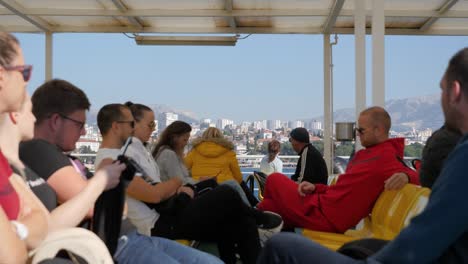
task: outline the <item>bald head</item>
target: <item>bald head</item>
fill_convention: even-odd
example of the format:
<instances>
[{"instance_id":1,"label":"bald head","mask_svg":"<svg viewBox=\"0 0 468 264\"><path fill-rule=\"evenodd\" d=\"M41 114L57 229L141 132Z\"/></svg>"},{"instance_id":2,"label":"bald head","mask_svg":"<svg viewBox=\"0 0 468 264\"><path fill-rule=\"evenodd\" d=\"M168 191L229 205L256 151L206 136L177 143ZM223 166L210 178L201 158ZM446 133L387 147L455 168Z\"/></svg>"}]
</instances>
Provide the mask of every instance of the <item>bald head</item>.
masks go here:
<instances>
[{"instance_id":1,"label":"bald head","mask_svg":"<svg viewBox=\"0 0 468 264\"><path fill-rule=\"evenodd\" d=\"M367 115L374 126L382 126L387 134L389 131L391 127L391 120L390 116L387 111L383 108L381 107L376 106L365 109L359 114L362 115Z\"/></svg>"}]
</instances>

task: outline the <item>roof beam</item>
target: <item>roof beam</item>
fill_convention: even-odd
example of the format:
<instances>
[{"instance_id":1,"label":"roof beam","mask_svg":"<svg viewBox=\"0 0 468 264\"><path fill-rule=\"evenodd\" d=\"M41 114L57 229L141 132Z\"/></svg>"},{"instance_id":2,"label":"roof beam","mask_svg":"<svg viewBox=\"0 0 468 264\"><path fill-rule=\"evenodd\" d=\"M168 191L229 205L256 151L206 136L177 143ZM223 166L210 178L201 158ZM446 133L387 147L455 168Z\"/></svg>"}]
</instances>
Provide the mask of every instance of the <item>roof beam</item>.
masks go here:
<instances>
[{"instance_id":1,"label":"roof beam","mask_svg":"<svg viewBox=\"0 0 468 264\"><path fill-rule=\"evenodd\" d=\"M446 0L442 5L437 11L438 14L441 15L448 11L452 6L456 4L458 0ZM424 24L418 29L422 31L426 31L440 18L432 16L424 22Z\"/></svg>"},{"instance_id":2,"label":"roof beam","mask_svg":"<svg viewBox=\"0 0 468 264\"><path fill-rule=\"evenodd\" d=\"M133 16L138 17L273 17L277 16L284 17L311 16L329 16L330 11L326 9L320 10L233 10L229 12L226 10L183 10L137 9L128 10L124 12L117 10L91 9L47 9L43 8L23 9L23 14L29 16L114 16L129 17ZM464 18L468 17L468 10L450 10L440 15L438 11L426 10L385 10L385 17L419 17L458 18ZM343 9L338 16L345 16L349 17L354 15L354 10L347 9ZM0 15L16 15L11 10L1 9ZM366 15L371 15L371 10L367 10ZM9 0L1 0L1 2L6 2Z\"/></svg>"},{"instance_id":3,"label":"roof beam","mask_svg":"<svg viewBox=\"0 0 468 264\"><path fill-rule=\"evenodd\" d=\"M218 28L213 27L207 28L168 28L144 27L144 29L140 29L135 27L105 26L81 27L71 26L60 26L51 28L54 33L119 33L123 32L132 33L166 33L213 34L231 33L236 34L322 34L322 27L286 28L275 28L253 27L242 27L232 28L228 27ZM468 28L464 29L432 29L423 32L418 29L388 28L386 31L386 35L433 35L456 36L468 36ZM3 27L4 30L12 32L23 32L27 33L38 32L36 28L32 26L9 26L7 27ZM335 28L331 32L331 34L354 34L354 28ZM366 29L366 34L371 34L371 28Z\"/></svg>"},{"instance_id":4,"label":"roof beam","mask_svg":"<svg viewBox=\"0 0 468 264\"><path fill-rule=\"evenodd\" d=\"M335 25L337 18L341 11L344 3L344 0L335 0L333 4L332 8L324 24L323 31L324 34L330 34L330 32L333 28Z\"/></svg>"},{"instance_id":5,"label":"roof beam","mask_svg":"<svg viewBox=\"0 0 468 264\"><path fill-rule=\"evenodd\" d=\"M233 9L233 0L225 0L225 8L227 12L232 13ZM236 22L234 17L230 16L232 17L228 17L228 21L231 28L236 28L237 26Z\"/></svg>"},{"instance_id":6,"label":"roof beam","mask_svg":"<svg viewBox=\"0 0 468 264\"><path fill-rule=\"evenodd\" d=\"M42 31L46 32L50 32L51 31L51 27L48 22L44 20L41 18L31 15L24 14L26 9L17 3L13 0L0 0L0 5L3 5L6 9L10 10L13 14L18 16L29 22Z\"/></svg>"},{"instance_id":7,"label":"roof beam","mask_svg":"<svg viewBox=\"0 0 468 264\"><path fill-rule=\"evenodd\" d=\"M123 0L111 0L120 12L125 13L129 10L128 9L124 3ZM136 27L143 28L143 26L142 24L136 16L128 16L127 18L132 25Z\"/></svg>"}]
</instances>

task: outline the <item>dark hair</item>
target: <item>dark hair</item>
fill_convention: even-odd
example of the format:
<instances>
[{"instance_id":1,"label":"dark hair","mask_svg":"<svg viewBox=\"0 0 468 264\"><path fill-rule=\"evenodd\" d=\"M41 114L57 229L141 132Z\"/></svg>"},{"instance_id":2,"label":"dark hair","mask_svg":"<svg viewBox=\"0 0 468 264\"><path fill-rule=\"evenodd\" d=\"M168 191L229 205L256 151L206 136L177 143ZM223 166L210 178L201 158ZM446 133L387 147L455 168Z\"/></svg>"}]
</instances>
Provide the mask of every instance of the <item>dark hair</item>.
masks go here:
<instances>
[{"instance_id":1,"label":"dark hair","mask_svg":"<svg viewBox=\"0 0 468 264\"><path fill-rule=\"evenodd\" d=\"M167 126L161 134L157 143L152 153L154 157L156 157L159 151L162 146L168 146L172 149L174 150L175 145L174 138L183 134L191 132L192 128L191 127L188 123L181 121L175 121L168 126Z\"/></svg>"},{"instance_id":2,"label":"dark hair","mask_svg":"<svg viewBox=\"0 0 468 264\"><path fill-rule=\"evenodd\" d=\"M52 115L52 114L57 113L65 115L68 115L78 110L89 110L91 104L90 103L85 93L79 88L67 81L58 79L53 79L42 84L32 95L31 99L33 106L32 111L36 118L38 124Z\"/></svg>"},{"instance_id":3,"label":"dark hair","mask_svg":"<svg viewBox=\"0 0 468 264\"><path fill-rule=\"evenodd\" d=\"M375 107L370 107L366 109L361 112L361 115L366 115L364 114L370 115L371 122L375 125L382 125L387 133L390 131L391 125L391 118L387 111L383 108L378 106L373 106Z\"/></svg>"},{"instance_id":4,"label":"dark hair","mask_svg":"<svg viewBox=\"0 0 468 264\"><path fill-rule=\"evenodd\" d=\"M97 116L97 124L100 131L102 135L104 135L108 133L112 126L112 123L116 121L121 120L123 116L122 111L123 108L127 108L128 107L122 104L107 104L100 109Z\"/></svg>"},{"instance_id":5,"label":"dark hair","mask_svg":"<svg viewBox=\"0 0 468 264\"><path fill-rule=\"evenodd\" d=\"M448 85L449 85L455 81L459 82L461 89L465 96L468 97L468 46L458 52L450 59L449 64L446 71L446 81Z\"/></svg>"},{"instance_id":6,"label":"dark hair","mask_svg":"<svg viewBox=\"0 0 468 264\"><path fill-rule=\"evenodd\" d=\"M4 32L0 32L0 65L3 66L9 66L10 64L15 58L18 54L17 53L17 49L19 46L19 42L16 37L9 33Z\"/></svg>"},{"instance_id":7,"label":"dark hair","mask_svg":"<svg viewBox=\"0 0 468 264\"><path fill-rule=\"evenodd\" d=\"M130 110L133 116L133 117L137 122L141 120L143 117L145 111L150 111L152 112L153 110L147 106L142 104L135 104L129 101L124 104L124 105L128 107Z\"/></svg>"}]
</instances>

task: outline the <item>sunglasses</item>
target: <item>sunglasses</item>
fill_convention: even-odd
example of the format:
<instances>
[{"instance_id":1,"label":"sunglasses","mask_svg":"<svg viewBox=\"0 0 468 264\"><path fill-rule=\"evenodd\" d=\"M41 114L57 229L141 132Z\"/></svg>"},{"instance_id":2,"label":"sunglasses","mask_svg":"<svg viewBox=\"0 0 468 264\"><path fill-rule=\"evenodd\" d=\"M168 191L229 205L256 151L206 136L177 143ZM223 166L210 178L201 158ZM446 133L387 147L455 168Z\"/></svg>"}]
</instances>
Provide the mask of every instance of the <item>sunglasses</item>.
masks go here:
<instances>
[{"instance_id":1,"label":"sunglasses","mask_svg":"<svg viewBox=\"0 0 468 264\"><path fill-rule=\"evenodd\" d=\"M30 80L32 73L32 65L20 65L16 66L4 66L3 68L7 71L17 71L21 73L23 78L24 82L28 82Z\"/></svg>"},{"instance_id":2,"label":"sunglasses","mask_svg":"<svg viewBox=\"0 0 468 264\"><path fill-rule=\"evenodd\" d=\"M153 121L149 123L148 126L150 129L155 129L156 125L155 121Z\"/></svg>"},{"instance_id":3,"label":"sunglasses","mask_svg":"<svg viewBox=\"0 0 468 264\"><path fill-rule=\"evenodd\" d=\"M361 128L357 127L355 129L359 134L363 134L366 129L365 128Z\"/></svg>"},{"instance_id":4,"label":"sunglasses","mask_svg":"<svg viewBox=\"0 0 468 264\"><path fill-rule=\"evenodd\" d=\"M134 128L135 126L135 121L115 121L118 123L126 123L130 124L131 128Z\"/></svg>"},{"instance_id":5,"label":"sunglasses","mask_svg":"<svg viewBox=\"0 0 468 264\"><path fill-rule=\"evenodd\" d=\"M62 118L73 122L77 124L79 126L80 130L83 129L84 125L85 127L85 122L82 122L74 119L62 114L59 114Z\"/></svg>"}]
</instances>

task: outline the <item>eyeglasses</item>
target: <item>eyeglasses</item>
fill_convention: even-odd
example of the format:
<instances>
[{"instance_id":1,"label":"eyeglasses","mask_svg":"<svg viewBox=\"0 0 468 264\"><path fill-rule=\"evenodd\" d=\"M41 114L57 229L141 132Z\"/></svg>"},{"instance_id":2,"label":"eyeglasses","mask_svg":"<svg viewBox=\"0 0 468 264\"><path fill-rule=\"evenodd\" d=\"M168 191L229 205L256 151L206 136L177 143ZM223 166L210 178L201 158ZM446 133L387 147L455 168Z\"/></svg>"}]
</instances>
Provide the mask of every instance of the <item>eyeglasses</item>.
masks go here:
<instances>
[{"instance_id":1,"label":"eyeglasses","mask_svg":"<svg viewBox=\"0 0 468 264\"><path fill-rule=\"evenodd\" d=\"M62 118L73 122L79 125L80 130L83 129L84 125L85 127L85 122L82 122L74 119L62 114L59 114Z\"/></svg>"},{"instance_id":2,"label":"eyeglasses","mask_svg":"<svg viewBox=\"0 0 468 264\"><path fill-rule=\"evenodd\" d=\"M135 127L135 121L115 121L118 123L129 123L132 129L133 128Z\"/></svg>"},{"instance_id":3,"label":"eyeglasses","mask_svg":"<svg viewBox=\"0 0 468 264\"><path fill-rule=\"evenodd\" d=\"M355 129L359 134L363 134L366 129L365 128L361 128L357 127Z\"/></svg>"},{"instance_id":4,"label":"eyeglasses","mask_svg":"<svg viewBox=\"0 0 468 264\"><path fill-rule=\"evenodd\" d=\"M20 65L16 66L4 66L3 68L7 71L17 71L21 73L23 78L24 82L28 82L29 81L32 74L32 65Z\"/></svg>"},{"instance_id":5,"label":"eyeglasses","mask_svg":"<svg viewBox=\"0 0 468 264\"><path fill-rule=\"evenodd\" d=\"M151 129L155 129L156 125L155 121L151 121L148 125L149 128Z\"/></svg>"}]
</instances>

